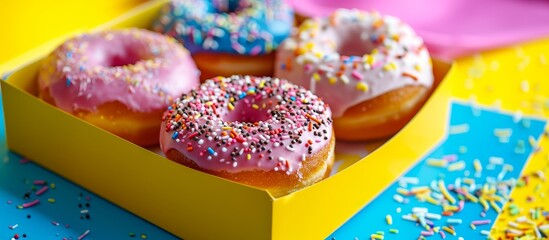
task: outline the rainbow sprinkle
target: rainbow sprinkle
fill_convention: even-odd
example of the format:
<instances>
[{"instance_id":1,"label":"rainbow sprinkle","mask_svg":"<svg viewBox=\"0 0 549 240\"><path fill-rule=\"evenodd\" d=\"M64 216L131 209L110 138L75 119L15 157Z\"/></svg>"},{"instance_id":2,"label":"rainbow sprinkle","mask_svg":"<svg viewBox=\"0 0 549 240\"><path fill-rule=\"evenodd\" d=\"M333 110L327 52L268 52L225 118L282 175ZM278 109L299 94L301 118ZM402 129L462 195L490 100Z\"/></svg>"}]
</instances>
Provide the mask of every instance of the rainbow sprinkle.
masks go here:
<instances>
[{"instance_id":1,"label":"rainbow sprinkle","mask_svg":"<svg viewBox=\"0 0 549 240\"><path fill-rule=\"evenodd\" d=\"M307 157L317 152L332 140L330 111L327 105L309 91L280 79L263 77L233 76L229 78L219 77L206 81L200 88L180 97L168 110L163 119L164 133L171 138L163 144L166 149L178 149L203 168L231 171L235 169L262 169L286 172L288 174L299 170Z\"/></svg>"}]
</instances>

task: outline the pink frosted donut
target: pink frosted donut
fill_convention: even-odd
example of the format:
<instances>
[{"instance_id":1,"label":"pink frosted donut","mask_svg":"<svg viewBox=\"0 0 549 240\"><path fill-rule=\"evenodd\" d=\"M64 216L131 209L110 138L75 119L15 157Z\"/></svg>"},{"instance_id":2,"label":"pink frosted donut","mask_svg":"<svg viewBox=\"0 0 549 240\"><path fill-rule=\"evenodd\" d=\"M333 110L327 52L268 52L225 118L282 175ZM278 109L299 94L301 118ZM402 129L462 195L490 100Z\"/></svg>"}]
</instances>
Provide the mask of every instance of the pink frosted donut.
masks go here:
<instances>
[{"instance_id":1,"label":"pink frosted donut","mask_svg":"<svg viewBox=\"0 0 549 240\"><path fill-rule=\"evenodd\" d=\"M116 30L80 35L66 41L49 56L42 67L38 78L39 94L41 98L61 109L128 140L143 146L157 144L161 116L166 107L178 96L199 84L196 67L188 52L173 39L150 31L138 29L128 29L124 30Z\"/></svg>"},{"instance_id":2,"label":"pink frosted donut","mask_svg":"<svg viewBox=\"0 0 549 240\"><path fill-rule=\"evenodd\" d=\"M220 77L205 81L201 87L178 99L168 109L163 118L160 145L167 158L196 169L239 182L266 189L275 196L286 194L321 180L329 174L333 162L334 138L332 131L331 111L327 105L309 91L280 79L272 79L267 77L233 76L229 78Z\"/></svg>"},{"instance_id":3,"label":"pink frosted donut","mask_svg":"<svg viewBox=\"0 0 549 240\"><path fill-rule=\"evenodd\" d=\"M278 51L276 59L275 76L286 79L309 89L328 103L333 112L335 133L338 139L351 140L360 140L383 137L396 133L415 113L426 99L434 80L430 57L420 37L415 34L411 27L394 17L381 15L375 12L364 12L357 10L340 9L327 18L319 18L305 21L293 35L284 41Z\"/></svg>"}]
</instances>

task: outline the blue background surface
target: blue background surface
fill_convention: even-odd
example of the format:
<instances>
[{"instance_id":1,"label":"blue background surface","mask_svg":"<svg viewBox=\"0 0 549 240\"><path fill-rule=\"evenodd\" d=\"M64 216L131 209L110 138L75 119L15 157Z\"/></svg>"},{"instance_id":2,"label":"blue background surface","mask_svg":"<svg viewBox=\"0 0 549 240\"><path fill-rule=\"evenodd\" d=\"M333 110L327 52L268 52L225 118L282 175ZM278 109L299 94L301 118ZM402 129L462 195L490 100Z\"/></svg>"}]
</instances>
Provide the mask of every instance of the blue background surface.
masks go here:
<instances>
[{"instance_id":1,"label":"blue background surface","mask_svg":"<svg viewBox=\"0 0 549 240\"><path fill-rule=\"evenodd\" d=\"M470 178L474 178L476 184L485 184L487 177L497 178L504 165L495 165L493 170L486 169L490 157L503 157L505 164L513 165L513 171L506 173L502 180L517 179L530 156L533 150L527 140L532 135L537 141L544 130L546 121L526 118L519 120L514 118L512 114L491 110L474 108L467 104L453 103L451 107L449 126L469 124L469 131L461 134L449 134L411 169L404 176L409 177L419 177L419 183L415 185L408 184L407 189L416 186L429 186L432 180L444 179L446 185L454 183L456 178L463 178L468 169ZM371 235L379 231L383 231L386 239L417 239L423 228L408 220L404 220L400 217L412 212L412 207L427 207L431 213L441 214L443 207L424 202L420 202L412 196L406 198L410 201L406 204L397 202L392 199L399 186L398 180L393 184L331 235L327 239L341 240L346 239L369 239ZM432 220L436 226L447 226L446 218L462 219L463 223L455 226L457 235L453 236L445 232L447 239L456 239L460 237L467 239L482 239L487 237L480 234L480 230L489 230L497 217L496 211L491 208L487 211L485 218L480 215L483 209L481 203L466 202L463 210L450 217L444 217L440 220ZM429 166L426 160L430 158L440 159L444 156L456 154L458 159L466 162L466 168L462 171L449 171L445 168ZM494 129L512 129L512 134L507 143L501 143L494 134ZM473 159L479 159L483 166L482 175L478 177L474 177ZM478 226L475 231L471 229L470 224L472 220L483 220L490 219L492 224ZM522 140L525 144L524 153L515 153L516 145ZM388 226L385 217L388 213L392 216L393 224ZM441 235L436 234L427 239L442 239ZM398 234L389 233L390 228L399 230ZM454 198L458 199L456 193L451 193ZM396 209L401 207L401 213L397 213ZM459 151L465 146L466 151ZM502 208L501 203L497 205ZM425 134L429 134L427 130Z\"/></svg>"},{"instance_id":2,"label":"blue background surface","mask_svg":"<svg viewBox=\"0 0 549 240\"><path fill-rule=\"evenodd\" d=\"M169 233L103 199L81 187L31 162L20 164L21 157L7 150L6 143L3 113L3 107L0 103L0 111L1 115L0 122L0 240L10 240L17 233L21 239L37 239L41 240L71 238L76 239L87 230L91 232L83 239L167 239L179 239ZM44 180L49 184L55 184L55 188L51 188L41 195L36 197L35 191L41 189L40 185L33 187L34 180ZM19 209L15 206L40 198L40 204L24 209ZM88 210L90 218L85 218L86 214L82 214L80 210ZM16 224L19 226L13 230L8 227ZM29 192L30 198L25 200L24 195ZM54 203L47 202L49 198L55 199ZM57 227L52 221L59 223ZM134 233L134 238L129 234ZM27 237L23 238L24 233Z\"/></svg>"}]
</instances>

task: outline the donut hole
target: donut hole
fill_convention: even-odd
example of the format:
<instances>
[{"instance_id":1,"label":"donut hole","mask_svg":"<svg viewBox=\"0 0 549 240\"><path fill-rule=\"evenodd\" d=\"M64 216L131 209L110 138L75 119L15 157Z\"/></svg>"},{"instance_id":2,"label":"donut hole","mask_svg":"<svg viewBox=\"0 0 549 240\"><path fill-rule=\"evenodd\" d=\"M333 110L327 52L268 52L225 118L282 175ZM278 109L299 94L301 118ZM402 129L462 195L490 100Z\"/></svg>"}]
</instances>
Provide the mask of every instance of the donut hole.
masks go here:
<instances>
[{"instance_id":1,"label":"donut hole","mask_svg":"<svg viewBox=\"0 0 549 240\"><path fill-rule=\"evenodd\" d=\"M100 42L89 48L89 59L88 64L91 66L100 66L108 68L122 67L123 66L134 65L141 61L151 59L155 57L150 55L147 51L142 49L147 49L147 45L136 43L132 41L127 42L115 41L109 42L103 41L105 42Z\"/></svg>"},{"instance_id":2,"label":"donut hole","mask_svg":"<svg viewBox=\"0 0 549 240\"><path fill-rule=\"evenodd\" d=\"M122 51L114 54L110 56L107 56L107 58L105 62L106 67L116 67L130 65L136 64L138 61L143 60L143 57L138 54L135 50L129 49L125 49Z\"/></svg>"},{"instance_id":3,"label":"donut hole","mask_svg":"<svg viewBox=\"0 0 549 240\"><path fill-rule=\"evenodd\" d=\"M348 35L350 36L342 37L338 45L336 50L340 55L345 56L362 56L365 54L369 54L377 47L372 42L368 40L366 41L362 40L360 35L360 31L353 31L355 32Z\"/></svg>"},{"instance_id":4,"label":"donut hole","mask_svg":"<svg viewBox=\"0 0 549 240\"><path fill-rule=\"evenodd\" d=\"M219 14L225 13L226 14L231 14L239 12L242 9L247 6L241 6L243 5L243 1L225 0L215 0L217 1L213 1L213 12Z\"/></svg>"},{"instance_id":5,"label":"donut hole","mask_svg":"<svg viewBox=\"0 0 549 240\"><path fill-rule=\"evenodd\" d=\"M234 109L230 111L225 115L223 117L224 121L229 122L252 123L259 122L263 122L273 117L269 114L269 108L262 108L263 104L249 101L245 101L249 99L241 99L234 104ZM257 109L254 108L254 103L257 107Z\"/></svg>"}]
</instances>

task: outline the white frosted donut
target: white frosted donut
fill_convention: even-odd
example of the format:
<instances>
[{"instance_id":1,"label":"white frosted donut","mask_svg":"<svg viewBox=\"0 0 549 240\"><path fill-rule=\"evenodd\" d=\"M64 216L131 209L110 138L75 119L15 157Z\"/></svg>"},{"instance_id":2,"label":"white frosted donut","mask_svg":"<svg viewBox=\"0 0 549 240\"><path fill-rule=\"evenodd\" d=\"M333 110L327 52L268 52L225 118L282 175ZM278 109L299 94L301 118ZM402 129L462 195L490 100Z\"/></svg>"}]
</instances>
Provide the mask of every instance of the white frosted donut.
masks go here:
<instances>
[{"instance_id":1,"label":"white frosted donut","mask_svg":"<svg viewBox=\"0 0 549 240\"><path fill-rule=\"evenodd\" d=\"M404 125L424 101L433 83L433 73L429 54L420 37L416 35L412 28L395 17L381 15L375 12L367 12L356 10L340 9L327 18L322 18L306 20L292 36L282 43L277 55L275 73L276 77L283 78L309 89L329 104L333 113L336 138L352 140L367 139L385 136L395 132L394 125ZM387 132L374 129L388 123L393 124ZM394 93L405 89L409 90L405 93ZM394 104L391 106L381 106L380 104ZM368 111L369 107L376 109ZM402 95L401 99L395 99Z\"/></svg>"}]
</instances>

